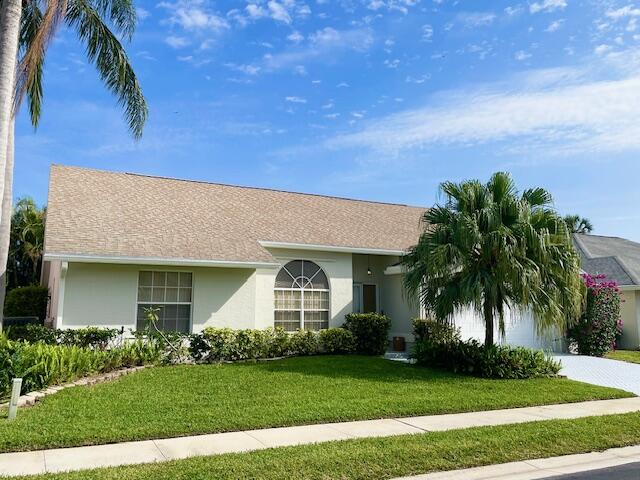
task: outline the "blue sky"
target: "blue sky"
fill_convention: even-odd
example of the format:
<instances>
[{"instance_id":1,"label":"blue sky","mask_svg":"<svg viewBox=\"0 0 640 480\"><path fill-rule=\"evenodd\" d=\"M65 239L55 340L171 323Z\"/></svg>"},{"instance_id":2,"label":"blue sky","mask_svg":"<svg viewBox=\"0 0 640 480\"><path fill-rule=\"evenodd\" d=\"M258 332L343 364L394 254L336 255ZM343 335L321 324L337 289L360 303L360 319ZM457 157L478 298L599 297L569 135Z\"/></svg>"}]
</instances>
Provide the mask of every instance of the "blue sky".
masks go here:
<instances>
[{"instance_id":1,"label":"blue sky","mask_svg":"<svg viewBox=\"0 0 640 480\"><path fill-rule=\"evenodd\" d=\"M439 182L486 177L496 170L510 170L521 188L543 185L553 193L558 211L589 216L600 234L621 236L640 241L640 162L640 5L629 1L540 0L525 2L422 0L246 0L227 1L189 0L140 0L138 5L139 27L127 48L149 102L150 117L141 141L132 141L113 98L105 91L71 31L61 31L50 50L45 69L45 105L40 127L34 132L23 112L16 125L16 196L30 195L45 203L49 164L57 163L429 206L436 201Z\"/></svg>"}]
</instances>

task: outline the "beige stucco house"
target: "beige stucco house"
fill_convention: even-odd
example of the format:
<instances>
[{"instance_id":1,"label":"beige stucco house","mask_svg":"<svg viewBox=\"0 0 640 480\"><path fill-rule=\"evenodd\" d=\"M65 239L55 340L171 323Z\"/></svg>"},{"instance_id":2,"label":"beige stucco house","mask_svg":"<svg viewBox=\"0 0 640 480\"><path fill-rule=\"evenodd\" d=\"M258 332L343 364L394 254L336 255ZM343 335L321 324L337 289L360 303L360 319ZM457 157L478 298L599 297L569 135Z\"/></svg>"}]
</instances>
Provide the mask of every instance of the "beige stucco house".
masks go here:
<instances>
[{"instance_id":1,"label":"beige stucco house","mask_svg":"<svg viewBox=\"0 0 640 480\"><path fill-rule=\"evenodd\" d=\"M621 306L621 314L623 322L623 332L618 344L618 348L635 350L640 348L640 244L623 238L594 235L575 234L574 239L574 244L581 257L582 269L586 272L592 274L603 274L608 279L616 281L621 289L623 302Z\"/></svg>"},{"instance_id":2,"label":"beige stucco house","mask_svg":"<svg viewBox=\"0 0 640 480\"><path fill-rule=\"evenodd\" d=\"M425 208L314 195L59 166L51 167L46 228L43 281L50 289L49 321L58 328L75 328L91 325L135 330L143 325L143 307L161 304L161 322L165 329L196 333L206 327L259 328L281 326L290 331L299 328L316 329L342 325L346 313L376 311L387 313L393 320L391 335L411 337L411 318L418 315L418 307L404 300L401 270L396 266L404 250L416 242Z\"/></svg>"}]
</instances>

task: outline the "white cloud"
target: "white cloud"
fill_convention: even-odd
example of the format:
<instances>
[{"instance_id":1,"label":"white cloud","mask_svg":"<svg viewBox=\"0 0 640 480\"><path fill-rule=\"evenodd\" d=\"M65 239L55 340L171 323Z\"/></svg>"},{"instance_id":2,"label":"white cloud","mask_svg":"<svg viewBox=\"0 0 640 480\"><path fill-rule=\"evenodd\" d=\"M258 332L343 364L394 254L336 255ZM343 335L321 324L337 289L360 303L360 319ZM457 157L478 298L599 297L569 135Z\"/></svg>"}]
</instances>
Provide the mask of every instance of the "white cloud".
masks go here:
<instances>
[{"instance_id":1,"label":"white cloud","mask_svg":"<svg viewBox=\"0 0 640 480\"><path fill-rule=\"evenodd\" d=\"M296 96L287 96L286 98L285 96L285 101L292 103L305 104L307 103L307 100L304 98Z\"/></svg>"},{"instance_id":2,"label":"white cloud","mask_svg":"<svg viewBox=\"0 0 640 480\"><path fill-rule=\"evenodd\" d=\"M174 36L169 36L165 38L165 43L166 43L170 46L175 49L183 48L191 44L190 40L184 37Z\"/></svg>"},{"instance_id":3,"label":"white cloud","mask_svg":"<svg viewBox=\"0 0 640 480\"><path fill-rule=\"evenodd\" d=\"M405 15L409 13L409 8L414 6L418 4L418 0L369 0L367 4L367 9L374 11L378 11L382 9L385 9L389 11L396 11L401 13Z\"/></svg>"},{"instance_id":4,"label":"white cloud","mask_svg":"<svg viewBox=\"0 0 640 480\"><path fill-rule=\"evenodd\" d=\"M432 26L428 24L426 24L422 26L422 41L425 42L430 42L433 36L434 31Z\"/></svg>"},{"instance_id":5,"label":"white cloud","mask_svg":"<svg viewBox=\"0 0 640 480\"><path fill-rule=\"evenodd\" d=\"M543 12L551 12L557 10L561 10L567 7L567 0L544 0L541 2L535 2L530 5L529 9L532 14Z\"/></svg>"},{"instance_id":6,"label":"white cloud","mask_svg":"<svg viewBox=\"0 0 640 480\"><path fill-rule=\"evenodd\" d=\"M293 73L300 76L305 76L307 75L307 71L304 65L298 65L293 68Z\"/></svg>"},{"instance_id":7,"label":"white cloud","mask_svg":"<svg viewBox=\"0 0 640 480\"><path fill-rule=\"evenodd\" d=\"M516 6L509 6L504 9L505 14L509 16L513 16L518 15L523 12L523 8L519 5L514 5Z\"/></svg>"},{"instance_id":8,"label":"white cloud","mask_svg":"<svg viewBox=\"0 0 640 480\"><path fill-rule=\"evenodd\" d=\"M147 10L141 7L136 7L136 14L138 21L142 21L151 16L151 13Z\"/></svg>"},{"instance_id":9,"label":"white cloud","mask_svg":"<svg viewBox=\"0 0 640 480\"><path fill-rule=\"evenodd\" d=\"M336 55L348 51L364 52L370 48L373 43L373 33L368 29L338 30L331 27L326 27L309 35L304 45L293 46L277 54L268 54L264 56L264 62L267 69L275 70L305 63L310 60L326 58L334 59Z\"/></svg>"},{"instance_id":10,"label":"white cloud","mask_svg":"<svg viewBox=\"0 0 640 480\"><path fill-rule=\"evenodd\" d=\"M166 9L169 13L169 18L165 21L172 25L178 25L188 31L200 31L207 30L219 33L229 28L229 25L226 19L216 14L205 9L202 0L179 0L174 3L164 1L158 4L158 7Z\"/></svg>"},{"instance_id":11,"label":"white cloud","mask_svg":"<svg viewBox=\"0 0 640 480\"><path fill-rule=\"evenodd\" d=\"M281 4L274 0L270 0L267 5L270 13L270 17L277 21L284 22L282 23L291 24L292 20L291 16L285 7Z\"/></svg>"},{"instance_id":12,"label":"white cloud","mask_svg":"<svg viewBox=\"0 0 640 480\"><path fill-rule=\"evenodd\" d=\"M322 109L330 109L334 108L335 104L334 105L333 101L328 102L328 103L321 106Z\"/></svg>"},{"instance_id":13,"label":"white cloud","mask_svg":"<svg viewBox=\"0 0 640 480\"><path fill-rule=\"evenodd\" d=\"M458 14L456 18L460 22L465 26L469 28L481 27L488 26L492 24L496 18L496 14L489 12L468 12Z\"/></svg>"},{"instance_id":14,"label":"white cloud","mask_svg":"<svg viewBox=\"0 0 640 480\"><path fill-rule=\"evenodd\" d=\"M545 30L547 32L554 32L560 29L564 22L563 18L558 20L552 21Z\"/></svg>"},{"instance_id":15,"label":"white cloud","mask_svg":"<svg viewBox=\"0 0 640 480\"><path fill-rule=\"evenodd\" d=\"M601 74L586 66L571 73L559 71L535 71L511 78L498 85L481 85L474 89L449 92L434 96L424 107L412 109L371 121L360 131L335 137L328 141L326 146L332 148L365 148L393 153L409 149L419 149L434 145L450 145L471 146L489 142L508 142L524 151L544 151L546 155L601 151L640 151L640 124L637 120L637 113L640 109L640 69L637 64L640 53L636 51L624 55L614 54L599 60L598 72L606 71L609 78L597 78ZM625 69L625 65L633 65L634 71L628 75ZM530 76L536 79L530 82L526 79Z\"/></svg>"},{"instance_id":16,"label":"white cloud","mask_svg":"<svg viewBox=\"0 0 640 480\"><path fill-rule=\"evenodd\" d=\"M627 6L619 8L614 10L610 10L606 12L606 16L615 20L626 17L636 17L640 16L640 8L635 7L631 5L627 5Z\"/></svg>"},{"instance_id":17,"label":"white cloud","mask_svg":"<svg viewBox=\"0 0 640 480\"><path fill-rule=\"evenodd\" d=\"M259 74L261 70L261 67L254 65L249 64L245 64L225 63L224 66L234 71L240 72L250 76L254 76Z\"/></svg>"},{"instance_id":18,"label":"white cloud","mask_svg":"<svg viewBox=\"0 0 640 480\"><path fill-rule=\"evenodd\" d=\"M304 36L297 31L295 31L290 34L287 37L288 40L294 43L299 43L304 40Z\"/></svg>"},{"instance_id":19,"label":"white cloud","mask_svg":"<svg viewBox=\"0 0 640 480\"><path fill-rule=\"evenodd\" d=\"M611 50L613 48L609 45L606 44L602 44L597 46L594 48L594 53L597 55L603 55Z\"/></svg>"},{"instance_id":20,"label":"white cloud","mask_svg":"<svg viewBox=\"0 0 640 480\"><path fill-rule=\"evenodd\" d=\"M532 55L522 50L519 50L514 56L514 58L519 61L522 61L527 59L531 57Z\"/></svg>"}]
</instances>

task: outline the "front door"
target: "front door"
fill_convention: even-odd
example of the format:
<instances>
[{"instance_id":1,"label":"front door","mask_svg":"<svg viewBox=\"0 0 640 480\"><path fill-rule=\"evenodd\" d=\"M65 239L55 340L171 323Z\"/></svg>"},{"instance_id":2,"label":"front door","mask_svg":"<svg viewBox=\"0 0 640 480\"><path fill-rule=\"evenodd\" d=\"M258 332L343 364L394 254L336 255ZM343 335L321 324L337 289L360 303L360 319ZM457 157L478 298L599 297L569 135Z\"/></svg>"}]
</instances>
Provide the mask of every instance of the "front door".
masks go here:
<instances>
[{"instance_id":1,"label":"front door","mask_svg":"<svg viewBox=\"0 0 640 480\"><path fill-rule=\"evenodd\" d=\"M376 285L366 284L363 287L363 313L369 313L377 311L377 291Z\"/></svg>"}]
</instances>

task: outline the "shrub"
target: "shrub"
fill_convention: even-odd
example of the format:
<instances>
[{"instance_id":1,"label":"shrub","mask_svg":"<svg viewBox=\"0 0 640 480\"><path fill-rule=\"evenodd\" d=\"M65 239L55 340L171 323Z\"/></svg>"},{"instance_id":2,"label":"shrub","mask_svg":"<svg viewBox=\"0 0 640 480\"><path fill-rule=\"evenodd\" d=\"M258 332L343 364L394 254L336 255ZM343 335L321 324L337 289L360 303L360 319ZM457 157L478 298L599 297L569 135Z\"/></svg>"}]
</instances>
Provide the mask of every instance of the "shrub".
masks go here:
<instances>
[{"instance_id":1,"label":"shrub","mask_svg":"<svg viewBox=\"0 0 640 480\"><path fill-rule=\"evenodd\" d=\"M390 319L385 315L377 313L367 313L363 314L355 313L345 315L345 323L343 327L351 332L355 339L355 349L356 353L368 355L380 355L384 354L388 345L388 334L390 329L391 323Z\"/></svg>"},{"instance_id":2,"label":"shrub","mask_svg":"<svg viewBox=\"0 0 640 480\"><path fill-rule=\"evenodd\" d=\"M560 364L540 351L533 350L522 347L514 347L494 345L488 348L476 340L462 341L459 329L453 325L432 320L414 319L413 325L416 342L413 355L419 364L447 369L454 372L488 378L506 379L544 377L556 376L560 369Z\"/></svg>"},{"instance_id":3,"label":"shrub","mask_svg":"<svg viewBox=\"0 0 640 480\"><path fill-rule=\"evenodd\" d=\"M317 332L305 330L297 330L296 332L290 335L289 344L289 348L292 355L315 355L319 353L320 347L319 336Z\"/></svg>"},{"instance_id":4,"label":"shrub","mask_svg":"<svg viewBox=\"0 0 640 480\"><path fill-rule=\"evenodd\" d=\"M235 330L228 328L216 328L210 327L203 330L202 334L194 334L190 336L190 352L194 360L201 362L229 361L279 357L288 355L292 353L292 337L281 328L269 328L264 330L254 329ZM296 343L296 348L306 351L308 347L304 341Z\"/></svg>"},{"instance_id":5,"label":"shrub","mask_svg":"<svg viewBox=\"0 0 640 480\"><path fill-rule=\"evenodd\" d=\"M351 332L343 328L328 328L320 331L318 335L321 351L328 354L344 354L353 353L355 350L355 338Z\"/></svg>"},{"instance_id":6,"label":"shrub","mask_svg":"<svg viewBox=\"0 0 640 480\"><path fill-rule=\"evenodd\" d=\"M446 341L430 341L424 338L416 342L413 356L420 365L443 368L453 372L488 378L507 379L519 379L541 377L551 377L557 375L560 369L560 364L540 351L533 350L522 347L514 347L493 345L487 348L476 340L462 341L457 337L452 339L445 335Z\"/></svg>"},{"instance_id":7,"label":"shrub","mask_svg":"<svg viewBox=\"0 0 640 480\"><path fill-rule=\"evenodd\" d=\"M118 330L98 327L89 327L77 329L53 329L42 325L32 324L28 324L24 328L10 327L7 333L8 338L14 340L22 340L32 343L40 342L51 345L59 344L62 345L73 345L85 348L90 348L104 350L114 341L118 334Z\"/></svg>"},{"instance_id":8,"label":"shrub","mask_svg":"<svg viewBox=\"0 0 640 480\"><path fill-rule=\"evenodd\" d=\"M620 295L620 289L615 281L606 281L604 275L593 276L587 274L582 277L587 288L586 305L584 312L577 322L568 329L568 338L577 348L579 354L601 357L615 347L616 337L622 333L622 321L620 315L621 300Z\"/></svg>"},{"instance_id":9,"label":"shrub","mask_svg":"<svg viewBox=\"0 0 640 480\"><path fill-rule=\"evenodd\" d=\"M52 385L71 381L84 376L111 371L118 368L152 363L158 360L160 351L156 343L137 340L106 351L72 345L49 345L42 342L32 343L21 341L13 341L0 334L0 398L9 394L11 379L15 377L23 377L22 393L27 392Z\"/></svg>"},{"instance_id":10,"label":"shrub","mask_svg":"<svg viewBox=\"0 0 640 480\"><path fill-rule=\"evenodd\" d=\"M49 292L47 287L41 286L28 286L13 289L7 292L4 307L4 315L7 317L17 317L36 316L40 321L44 320L46 316Z\"/></svg>"}]
</instances>

